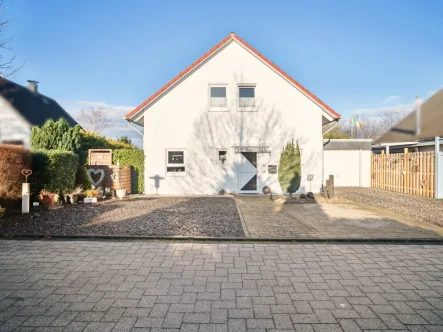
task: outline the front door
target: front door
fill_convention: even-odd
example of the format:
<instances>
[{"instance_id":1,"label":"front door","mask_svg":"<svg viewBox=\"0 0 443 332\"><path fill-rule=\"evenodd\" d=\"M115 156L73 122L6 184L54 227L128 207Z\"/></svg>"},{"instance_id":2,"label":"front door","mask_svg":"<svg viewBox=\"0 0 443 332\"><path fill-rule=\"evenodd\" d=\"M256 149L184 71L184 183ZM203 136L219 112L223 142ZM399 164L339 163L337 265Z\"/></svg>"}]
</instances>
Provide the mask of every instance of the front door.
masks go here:
<instances>
[{"instance_id":1,"label":"front door","mask_svg":"<svg viewBox=\"0 0 443 332\"><path fill-rule=\"evenodd\" d=\"M257 152L240 152L239 176L239 186L240 192L257 192Z\"/></svg>"}]
</instances>

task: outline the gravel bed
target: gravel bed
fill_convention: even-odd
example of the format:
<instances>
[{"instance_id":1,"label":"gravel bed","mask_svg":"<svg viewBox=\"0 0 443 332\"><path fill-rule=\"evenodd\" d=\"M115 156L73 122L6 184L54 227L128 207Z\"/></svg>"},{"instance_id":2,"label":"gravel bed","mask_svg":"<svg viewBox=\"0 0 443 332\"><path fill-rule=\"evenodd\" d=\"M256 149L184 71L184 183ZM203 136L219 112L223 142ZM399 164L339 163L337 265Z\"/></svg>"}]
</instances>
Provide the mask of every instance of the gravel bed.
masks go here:
<instances>
[{"instance_id":1,"label":"gravel bed","mask_svg":"<svg viewBox=\"0 0 443 332\"><path fill-rule=\"evenodd\" d=\"M244 237L240 219L234 199L229 197L148 197L141 196L127 199L107 201L96 204L78 204L55 210L32 212L27 215L20 215L0 218L0 234L49 234L72 235L106 235L161 236L224 237Z\"/></svg>"},{"instance_id":2,"label":"gravel bed","mask_svg":"<svg viewBox=\"0 0 443 332\"><path fill-rule=\"evenodd\" d=\"M443 226L443 200L438 200L431 198L417 196L394 192L371 188L356 188L336 188L336 195L345 199L369 205L391 211L411 217L423 222L439 226Z\"/></svg>"}]
</instances>

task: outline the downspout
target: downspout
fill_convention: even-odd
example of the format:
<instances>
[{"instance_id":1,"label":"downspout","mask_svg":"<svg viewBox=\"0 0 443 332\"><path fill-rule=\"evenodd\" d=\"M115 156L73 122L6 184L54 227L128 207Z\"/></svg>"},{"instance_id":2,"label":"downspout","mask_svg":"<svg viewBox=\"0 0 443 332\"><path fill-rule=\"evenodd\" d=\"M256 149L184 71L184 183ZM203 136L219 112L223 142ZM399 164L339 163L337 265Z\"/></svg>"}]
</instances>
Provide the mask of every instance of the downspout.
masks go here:
<instances>
[{"instance_id":1,"label":"downspout","mask_svg":"<svg viewBox=\"0 0 443 332\"><path fill-rule=\"evenodd\" d=\"M130 120L127 120L128 126L138 133L139 133L143 138L144 134L134 127L132 126Z\"/></svg>"}]
</instances>

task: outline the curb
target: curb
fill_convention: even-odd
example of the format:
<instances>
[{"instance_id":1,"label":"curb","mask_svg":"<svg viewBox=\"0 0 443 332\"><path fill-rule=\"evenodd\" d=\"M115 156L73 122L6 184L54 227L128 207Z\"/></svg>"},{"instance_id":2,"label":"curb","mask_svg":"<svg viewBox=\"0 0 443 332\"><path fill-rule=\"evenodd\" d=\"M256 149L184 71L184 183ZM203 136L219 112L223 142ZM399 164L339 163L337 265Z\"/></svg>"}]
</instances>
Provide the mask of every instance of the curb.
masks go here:
<instances>
[{"instance_id":1,"label":"curb","mask_svg":"<svg viewBox=\"0 0 443 332\"><path fill-rule=\"evenodd\" d=\"M237 212L238 212L241 223L245 237L250 238L250 234L247 228L243 215L238 202L237 198L234 195L234 200L237 208Z\"/></svg>"},{"instance_id":2,"label":"curb","mask_svg":"<svg viewBox=\"0 0 443 332\"><path fill-rule=\"evenodd\" d=\"M384 243L399 244L428 244L443 245L443 237L439 238L374 238L370 239L366 238L271 238L223 237L184 237L162 236L130 236L108 235L70 235L52 234L48 235L40 234L0 234L0 240L66 240L79 241L83 240L94 241L132 241L136 240L153 241L186 242L192 241L195 242L221 242L254 243L331 243L368 244Z\"/></svg>"}]
</instances>

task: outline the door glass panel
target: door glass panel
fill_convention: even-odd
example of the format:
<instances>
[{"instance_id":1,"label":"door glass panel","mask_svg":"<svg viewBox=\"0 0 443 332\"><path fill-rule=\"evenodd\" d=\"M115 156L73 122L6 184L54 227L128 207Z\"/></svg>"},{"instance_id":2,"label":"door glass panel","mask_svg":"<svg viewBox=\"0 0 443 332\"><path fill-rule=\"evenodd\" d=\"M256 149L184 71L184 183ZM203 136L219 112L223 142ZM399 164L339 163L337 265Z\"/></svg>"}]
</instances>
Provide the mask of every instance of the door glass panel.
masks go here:
<instances>
[{"instance_id":1,"label":"door glass panel","mask_svg":"<svg viewBox=\"0 0 443 332\"><path fill-rule=\"evenodd\" d=\"M255 175L240 189L243 191L248 191L246 190L255 191L257 190L257 175Z\"/></svg>"},{"instance_id":2,"label":"door glass panel","mask_svg":"<svg viewBox=\"0 0 443 332\"><path fill-rule=\"evenodd\" d=\"M257 152L241 152L244 157L255 167L257 167Z\"/></svg>"}]
</instances>

